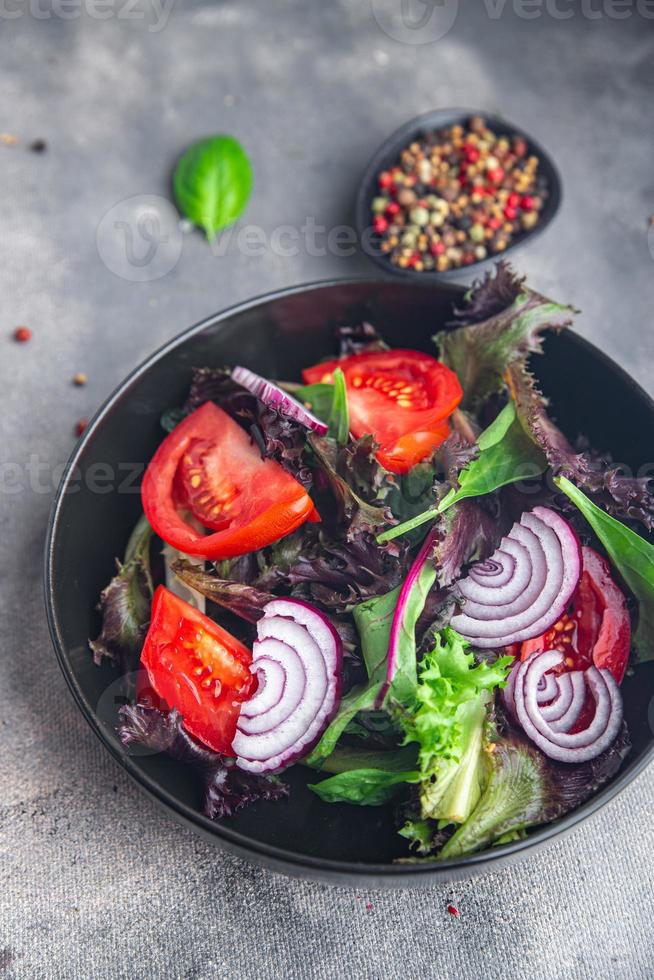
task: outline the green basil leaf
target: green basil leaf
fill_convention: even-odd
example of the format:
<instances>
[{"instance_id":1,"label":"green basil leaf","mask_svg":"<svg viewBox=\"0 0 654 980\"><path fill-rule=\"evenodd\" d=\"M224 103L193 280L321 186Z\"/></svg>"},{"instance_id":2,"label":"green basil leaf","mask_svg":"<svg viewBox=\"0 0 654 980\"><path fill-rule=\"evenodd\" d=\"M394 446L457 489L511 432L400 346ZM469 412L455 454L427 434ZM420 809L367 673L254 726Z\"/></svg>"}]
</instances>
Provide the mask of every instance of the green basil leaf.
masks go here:
<instances>
[{"instance_id":1,"label":"green basil leaf","mask_svg":"<svg viewBox=\"0 0 654 980\"><path fill-rule=\"evenodd\" d=\"M638 625L634 638L638 662L644 662L654 659L654 546L623 524L600 509L580 490L564 477L555 477L555 482L581 512L606 550L612 562L639 603Z\"/></svg>"},{"instance_id":2,"label":"green basil leaf","mask_svg":"<svg viewBox=\"0 0 654 980\"><path fill-rule=\"evenodd\" d=\"M376 806L386 804L394 796L402 784L419 781L419 774L415 771L393 772L379 769L361 769L347 771L329 778L308 787L326 803L343 802L359 805Z\"/></svg>"},{"instance_id":3,"label":"green basil leaf","mask_svg":"<svg viewBox=\"0 0 654 980\"><path fill-rule=\"evenodd\" d=\"M242 213L250 196L253 180L253 172L248 156L237 140L230 136L218 135L201 140L190 146L181 157L174 172L173 185L175 200L181 212L196 225L204 229L209 240L214 239L218 231L237 220Z\"/></svg>"},{"instance_id":4,"label":"green basil leaf","mask_svg":"<svg viewBox=\"0 0 654 980\"><path fill-rule=\"evenodd\" d=\"M458 475L459 487L451 489L435 508L431 508L403 523L391 528L376 537L379 544L413 530L420 525L433 520L454 504L466 498L484 495L495 491L508 484L537 476L546 470L547 462L544 454L527 434L516 415L515 405L511 400L503 409L495 420L479 437L478 444L480 452Z\"/></svg>"}]
</instances>

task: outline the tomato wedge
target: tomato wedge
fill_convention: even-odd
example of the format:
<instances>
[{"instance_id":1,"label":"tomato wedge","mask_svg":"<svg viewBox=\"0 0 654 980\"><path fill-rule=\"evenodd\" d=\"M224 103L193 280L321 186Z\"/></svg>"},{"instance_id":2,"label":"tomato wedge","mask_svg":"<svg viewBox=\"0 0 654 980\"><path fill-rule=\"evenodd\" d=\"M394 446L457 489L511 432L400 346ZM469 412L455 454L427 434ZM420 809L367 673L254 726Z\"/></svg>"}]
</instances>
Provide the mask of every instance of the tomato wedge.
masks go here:
<instances>
[{"instance_id":1,"label":"tomato wedge","mask_svg":"<svg viewBox=\"0 0 654 980\"><path fill-rule=\"evenodd\" d=\"M456 374L431 356L412 350L398 349L387 351L364 352L313 366L302 373L306 384L333 382L333 370L338 366L344 373L348 398L351 430L356 438L371 433L379 444L377 458L384 467L395 473L404 473L427 456L446 439L449 433L448 419L461 400L463 392Z\"/></svg>"},{"instance_id":2,"label":"tomato wedge","mask_svg":"<svg viewBox=\"0 0 654 980\"><path fill-rule=\"evenodd\" d=\"M580 580L568 610L551 629L541 636L521 643L520 656L524 660L533 652L551 649L562 649L566 654L566 667L570 670L584 670L592 665L610 670L618 683L622 681L627 666L631 643L631 629L629 613L624 595L612 578L609 563L590 547L582 547L583 566Z\"/></svg>"},{"instance_id":3,"label":"tomato wedge","mask_svg":"<svg viewBox=\"0 0 654 980\"><path fill-rule=\"evenodd\" d=\"M216 623L161 585L155 592L152 605L150 625L141 655L141 663L147 672L150 685L167 706L179 710L188 732L214 751L228 755L234 755L231 747L242 702L250 697L257 682L248 668L253 658L249 649Z\"/></svg>"},{"instance_id":4,"label":"tomato wedge","mask_svg":"<svg viewBox=\"0 0 654 980\"><path fill-rule=\"evenodd\" d=\"M240 426L226 413L211 402L207 402L181 422L160 445L145 472L141 489L143 506L147 518L156 533L171 546L187 554L213 559L223 559L255 551L289 534L307 520L320 520L309 496L301 485L275 460L262 460L259 450ZM206 535L197 529L198 524L214 532Z\"/></svg>"}]
</instances>

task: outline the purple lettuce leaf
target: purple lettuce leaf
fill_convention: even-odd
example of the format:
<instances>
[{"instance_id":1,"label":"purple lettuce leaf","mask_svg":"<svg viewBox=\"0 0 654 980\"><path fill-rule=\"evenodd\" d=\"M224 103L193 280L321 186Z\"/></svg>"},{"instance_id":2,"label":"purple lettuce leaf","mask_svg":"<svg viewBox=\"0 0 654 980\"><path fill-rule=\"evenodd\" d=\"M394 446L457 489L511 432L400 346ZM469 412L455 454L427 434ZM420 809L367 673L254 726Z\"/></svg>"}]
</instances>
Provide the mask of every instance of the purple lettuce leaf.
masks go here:
<instances>
[{"instance_id":1,"label":"purple lettuce leaf","mask_svg":"<svg viewBox=\"0 0 654 980\"><path fill-rule=\"evenodd\" d=\"M381 337L375 327L366 321L353 326L339 326L336 330L336 338L339 345L339 357L345 357L364 352L370 352L388 350L388 346Z\"/></svg>"},{"instance_id":2,"label":"purple lettuce leaf","mask_svg":"<svg viewBox=\"0 0 654 980\"><path fill-rule=\"evenodd\" d=\"M564 476L585 492L599 506L617 518L641 522L650 532L654 527L654 498L649 490L650 478L625 476L605 458L590 451L577 452L548 415L546 401L523 361L517 361L510 366L507 373L518 416L526 430L543 451L554 474Z\"/></svg>"},{"instance_id":3,"label":"purple lettuce leaf","mask_svg":"<svg viewBox=\"0 0 654 980\"><path fill-rule=\"evenodd\" d=\"M130 670L138 660L150 619L150 609L153 592L149 553L152 531L145 518L141 518L135 528L127 548L123 564L116 558L117 573L102 591L97 608L102 617L102 628L98 637L88 641L95 663L99 665L105 658L120 667L124 672Z\"/></svg>"},{"instance_id":4,"label":"purple lettuce leaf","mask_svg":"<svg viewBox=\"0 0 654 980\"><path fill-rule=\"evenodd\" d=\"M186 560L179 560L173 563L172 569L181 580L213 602L250 623L254 624L262 617L266 605L276 597L274 593L260 590L244 582L222 579ZM358 645L355 630L350 621L331 614L330 619L341 638L346 654L352 654Z\"/></svg>"},{"instance_id":5,"label":"purple lettuce leaf","mask_svg":"<svg viewBox=\"0 0 654 980\"><path fill-rule=\"evenodd\" d=\"M186 584L214 602L250 623L255 623L262 617L266 605L276 597L271 593L262 591L242 582L222 579L189 561L181 559L173 562L171 570Z\"/></svg>"},{"instance_id":6,"label":"purple lettuce leaf","mask_svg":"<svg viewBox=\"0 0 654 980\"><path fill-rule=\"evenodd\" d=\"M365 475L370 476L374 481L372 465L366 459L368 447L356 445L339 448L338 444L331 438L312 435L308 438L317 462L326 479L336 504L338 518L345 526L345 538L350 541L361 532L376 532L377 528L387 523L396 523L391 510L381 503L364 500L352 486L350 482L356 482L359 489L364 493L366 488ZM377 495L381 487L368 484L368 495Z\"/></svg>"},{"instance_id":7,"label":"purple lettuce leaf","mask_svg":"<svg viewBox=\"0 0 654 980\"><path fill-rule=\"evenodd\" d=\"M150 750L154 753L164 752L174 759L191 765L202 781L204 794L203 801L203 812L213 820L232 816L244 807L260 800L278 800L288 795L290 789L276 776L253 775L238 769L233 758L218 754L203 746L185 731L181 716L175 709L165 714L157 708L136 704L121 707L119 713L121 719L118 732L122 744L127 748L134 745Z\"/></svg>"},{"instance_id":8,"label":"purple lettuce leaf","mask_svg":"<svg viewBox=\"0 0 654 980\"><path fill-rule=\"evenodd\" d=\"M581 805L617 773L631 746L625 724L612 746L594 760L578 765L556 763L549 760L530 742L513 730L502 736L492 735L489 739L495 749L487 754L491 768L487 785L476 808L440 851L439 858L448 859L477 851L500 840L514 839L528 828L551 822Z\"/></svg>"},{"instance_id":9,"label":"purple lettuce leaf","mask_svg":"<svg viewBox=\"0 0 654 980\"><path fill-rule=\"evenodd\" d=\"M396 587L402 579L406 568L406 545L393 541L381 547L377 544L373 533L360 527L346 537L314 525L303 534L305 545L292 563L284 570L278 567L268 570L258 582L271 582L270 576L289 587L292 594L300 597L313 598L330 611L344 612L353 604L387 592Z\"/></svg>"},{"instance_id":10,"label":"purple lettuce leaf","mask_svg":"<svg viewBox=\"0 0 654 980\"><path fill-rule=\"evenodd\" d=\"M525 286L521 280L516 279L507 264L499 263L493 277L489 272L482 283L476 285L469 295L467 308L459 312L460 321L467 321L467 325L439 333L434 339L439 349L442 362L456 372L465 392L460 408L478 410L490 396L505 389L505 372L510 364L531 354L542 352L542 337L546 329L560 330L569 325L572 307L559 305ZM485 319L477 319L483 314Z\"/></svg>"},{"instance_id":11,"label":"purple lettuce leaf","mask_svg":"<svg viewBox=\"0 0 654 980\"><path fill-rule=\"evenodd\" d=\"M448 587L462 575L464 569L470 562L485 559L494 551L501 536L498 532L498 514L492 512L495 503L493 499L481 502L481 498L469 498L461 501L440 515L436 525L437 534L431 557L437 569L437 582L442 587Z\"/></svg>"}]
</instances>

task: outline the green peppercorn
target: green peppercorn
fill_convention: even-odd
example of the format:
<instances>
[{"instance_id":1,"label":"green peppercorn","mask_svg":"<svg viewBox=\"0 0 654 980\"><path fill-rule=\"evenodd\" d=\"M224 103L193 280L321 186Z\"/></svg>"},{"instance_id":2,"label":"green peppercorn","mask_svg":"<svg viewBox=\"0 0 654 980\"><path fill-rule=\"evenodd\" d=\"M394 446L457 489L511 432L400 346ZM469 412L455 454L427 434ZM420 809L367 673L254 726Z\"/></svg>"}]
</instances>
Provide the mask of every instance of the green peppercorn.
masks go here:
<instances>
[{"instance_id":1,"label":"green peppercorn","mask_svg":"<svg viewBox=\"0 0 654 980\"><path fill-rule=\"evenodd\" d=\"M430 216L428 209L421 206L419 206L412 209L410 213L410 220L415 224L422 227L428 224Z\"/></svg>"}]
</instances>

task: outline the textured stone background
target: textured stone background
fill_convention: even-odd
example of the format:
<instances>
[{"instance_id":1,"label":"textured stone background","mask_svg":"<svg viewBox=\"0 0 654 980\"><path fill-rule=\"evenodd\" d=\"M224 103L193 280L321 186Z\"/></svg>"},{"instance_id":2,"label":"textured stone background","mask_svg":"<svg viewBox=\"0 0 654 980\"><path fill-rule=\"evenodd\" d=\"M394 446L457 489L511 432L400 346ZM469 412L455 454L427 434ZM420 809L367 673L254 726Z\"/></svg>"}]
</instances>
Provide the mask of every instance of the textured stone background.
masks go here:
<instances>
[{"instance_id":1,"label":"textured stone background","mask_svg":"<svg viewBox=\"0 0 654 980\"><path fill-rule=\"evenodd\" d=\"M564 4L517 17L514 4L436 5L435 17L455 17L451 31L433 43L405 43L385 33L387 0L208 2L178 0L164 23L148 1L132 9L117 0L105 21L79 12L79 6L8 0L0 13L0 129L20 137L17 146L0 146L1 457L4 464L32 464L31 488L8 494L5 467L0 502L0 972L10 977L441 977L649 977L653 972L654 772L647 772L597 818L565 840L516 868L420 893L370 893L287 880L232 859L174 824L140 795L93 737L71 701L50 649L41 599L41 552L56 470L72 449L74 421L92 412L136 362L184 327L216 310L269 289L309 280L371 271L362 258L274 254L243 256L234 244L216 256L198 233L182 236L171 223L169 241L155 261L179 258L171 272L151 282L134 282L136 265L108 256L128 278L110 272L96 249L96 231L106 212L138 218L140 202L110 211L132 195L168 195L169 172L179 150L198 135L227 130L242 139L254 159L257 183L247 219L270 232L281 224L301 225L308 216L327 226L348 222L358 176L369 154L389 131L417 112L458 103L500 111L538 137L558 159L565 183L565 205L555 225L518 258L535 285L584 309L577 326L653 391L654 334L651 330L653 260L646 229L654 204L652 160L654 21L599 0L582 8ZM9 333L19 322L31 325L36 337L28 348L13 344ZM35 137L48 140L48 153L38 156L25 148ZM90 375L86 389L70 387L76 370ZM445 912L450 900L462 910L458 921ZM113 241L100 235L105 258Z\"/></svg>"}]
</instances>

